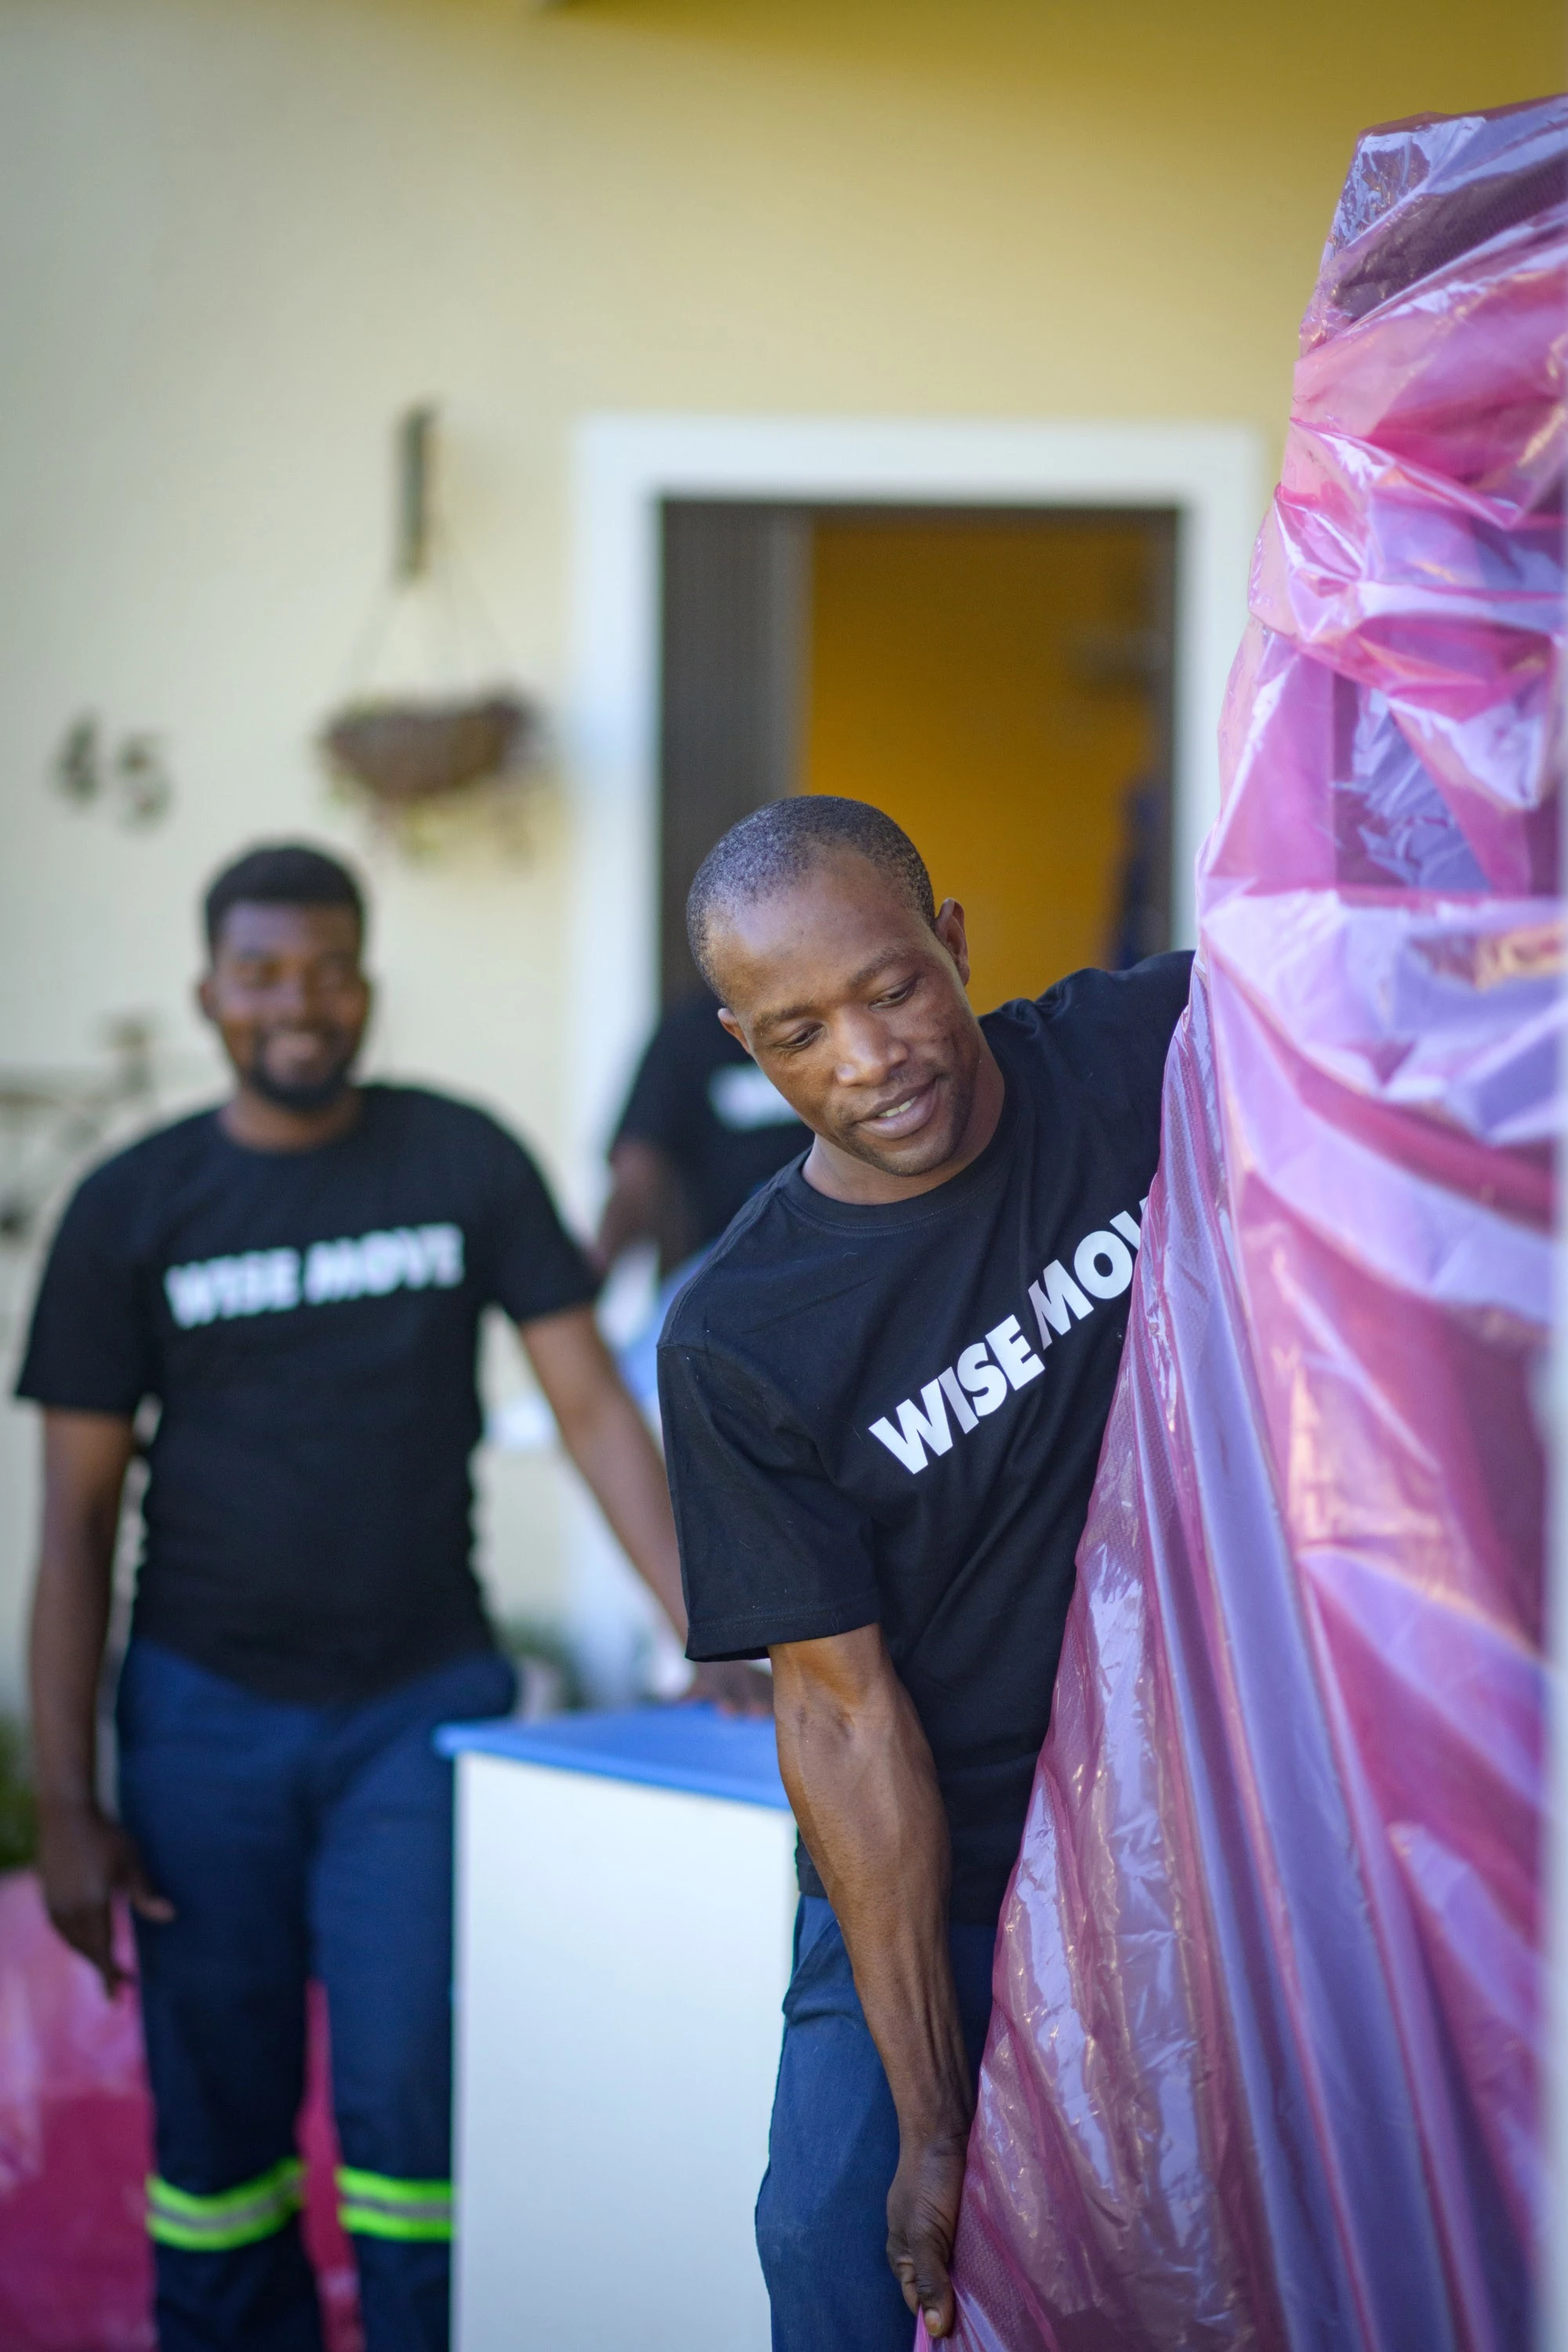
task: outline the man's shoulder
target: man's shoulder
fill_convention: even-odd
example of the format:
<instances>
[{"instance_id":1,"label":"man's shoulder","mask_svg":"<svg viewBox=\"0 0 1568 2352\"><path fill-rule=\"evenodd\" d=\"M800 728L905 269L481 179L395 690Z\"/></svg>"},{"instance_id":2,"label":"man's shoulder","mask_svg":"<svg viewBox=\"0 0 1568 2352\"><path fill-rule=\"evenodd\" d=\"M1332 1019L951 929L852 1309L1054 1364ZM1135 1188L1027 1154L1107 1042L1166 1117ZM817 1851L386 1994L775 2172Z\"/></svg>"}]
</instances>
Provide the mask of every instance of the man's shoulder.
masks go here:
<instances>
[{"instance_id":1,"label":"man's shoulder","mask_svg":"<svg viewBox=\"0 0 1568 2352\"><path fill-rule=\"evenodd\" d=\"M93 1165L77 1184L72 1201L106 1207L151 1192L162 1192L187 1167L205 1159L211 1150L216 1131L216 1106L208 1106L138 1136Z\"/></svg>"},{"instance_id":2,"label":"man's shoulder","mask_svg":"<svg viewBox=\"0 0 1568 2352\"><path fill-rule=\"evenodd\" d=\"M1143 1027L1155 1021L1173 1024L1187 997L1194 958L1191 950L1173 950L1117 971L1091 966L1068 974L1036 999L1014 1000L985 1017L987 1021L1008 1021L1025 1034L1066 1030L1087 1023Z\"/></svg>"},{"instance_id":3,"label":"man's shoulder","mask_svg":"<svg viewBox=\"0 0 1568 2352\"><path fill-rule=\"evenodd\" d=\"M125 1264L133 1264L176 1214L176 1204L188 1198L193 1182L199 1186L213 1160L218 1132L216 1104L148 1130L95 1162L73 1185L57 1218L49 1243L50 1259L72 1260L83 1250Z\"/></svg>"},{"instance_id":4,"label":"man's shoulder","mask_svg":"<svg viewBox=\"0 0 1568 2352\"><path fill-rule=\"evenodd\" d=\"M775 1281L781 1266L797 1262L802 1224L790 1209L790 1191L795 1171L794 1161L762 1184L740 1210L694 1276L681 1290L667 1316L660 1348L700 1348L728 1331L746 1328L752 1318L752 1305L759 1286Z\"/></svg>"},{"instance_id":5,"label":"man's shoulder","mask_svg":"<svg viewBox=\"0 0 1568 2352\"><path fill-rule=\"evenodd\" d=\"M368 1103L382 1116L406 1125L447 1126L462 1127L476 1124L495 1128L500 1124L492 1114L476 1102L448 1091L419 1084L377 1080L366 1082L362 1090Z\"/></svg>"},{"instance_id":6,"label":"man's shoulder","mask_svg":"<svg viewBox=\"0 0 1568 2352\"><path fill-rule=\"evenodd\" d=\"M1058 1055L1079 1075L1098 1079L1104 1075L1106 1055L1121 1046L1154 1045L1161 1064L1189 993L1193 951L1181 950L1151 958L1122 971L1087 968L1066 976L1037 999L1014 1000L984 1017L982 1024L994 1046L1014 1050L1026 1059L1032 1051L1043 1058Z\"/></svg>"},{"instance_id":7,"label":"man's shoulder","mask_svg":"<svg viewBox=\"0 0 1568 2352\"><path fill-rule=\"evenodd\" d=\"M520 1138L497 1113L466 1097L426 1086L376 1081L363 1087L374 1118L382 1132L404 1144L442 1146L493 1154L527 1151Z\"/></svg>"}]
</instances>

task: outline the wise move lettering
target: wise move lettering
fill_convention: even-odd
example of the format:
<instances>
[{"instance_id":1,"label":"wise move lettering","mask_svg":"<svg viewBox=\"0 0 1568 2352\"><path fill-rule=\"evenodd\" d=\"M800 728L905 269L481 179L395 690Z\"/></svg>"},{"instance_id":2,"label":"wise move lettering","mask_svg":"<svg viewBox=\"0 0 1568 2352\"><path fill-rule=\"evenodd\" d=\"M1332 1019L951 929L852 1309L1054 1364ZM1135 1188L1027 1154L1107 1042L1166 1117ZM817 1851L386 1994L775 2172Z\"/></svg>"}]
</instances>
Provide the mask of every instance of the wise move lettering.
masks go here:
<instances>
[{"instance_id":1,"label":"wise move lettering","mask_svg":"<svg viewBox=\"0 0 1568 2352\"><path fill-rule=\"evenodd\" d=\"M241 1253L167 1268L163 1287L175 1322L184 1329L225 1320L407 1290L458 1287L464 1278L464 1235L455 1223L439 1223L369 1232L360 1237L315 1242L305 1250L283 1247Z\"/></svg>"},{"instance_id":2,"label":"wise move lettering","mask_svg":"<svg viewBox=\"0 0 1568 2352\"><path fill-rule=\"evenodd\" d=\"M918 1399L905 1399L895 1407L896 1420L884 1416L870 1424L870 1432L912 1475L921 1473L931 1458L948 1454L957 1434L964 1438L1045 1371L1044 1351L1094 1311L1095 1304L1120 1297L1131 1285L1142 1226L1130 1212L1121 1211L1081 1240L1074 1252L1071 1273L1054 1259L1028 1286L1028 1300L1038 1332L1038 1353L1025 1334L1017 1314L1007 1315L922 1386Z\"/></svg>"}]
</instances>

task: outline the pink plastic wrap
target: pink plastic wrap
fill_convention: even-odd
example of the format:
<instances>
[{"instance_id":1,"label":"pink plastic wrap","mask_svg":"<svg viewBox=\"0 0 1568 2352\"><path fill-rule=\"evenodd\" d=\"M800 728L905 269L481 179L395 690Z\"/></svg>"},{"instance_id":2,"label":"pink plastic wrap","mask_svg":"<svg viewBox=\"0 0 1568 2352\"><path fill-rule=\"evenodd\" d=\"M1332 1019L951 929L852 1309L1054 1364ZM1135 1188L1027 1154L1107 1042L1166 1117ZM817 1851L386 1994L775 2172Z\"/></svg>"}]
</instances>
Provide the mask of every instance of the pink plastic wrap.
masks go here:
<instances>
[{"instance_id":1,"label":"pink plastic wrap","mask_svg":"<svg viewBox=\"0 0 1568 2352\"><path fill-rule=\"evenodd\" d=\"M108 2001L91 1968L69 1953L49 1927L33 1875L19 1872L0 1875L0 2343L10 2352L153 2352L152 2268L143 2221L145 2176L150 2167L150 2129L139 2018L133 1999ZM120 1922L121 1958L130 1959L130 1932Z\"/></svg>"},{"instance_id":2,"label":"pink plastic wrap","mask_svg":"<svg viewBox=\"0 0 1568 2352\"><path fill-rule=\"evenodd\" d=\"M965 2352L1499 2351L1528 2343L1531 2252L1542 2219L1539 1854L1542 1824L1543 1463L1536 1405L1549 1305L1562 939L1556 888L1568 104L1374 131L1360 143L1305 322L1283 478L1257 550L1251 612L1223 724L1224 812L1200 862L1200 966L1166 1073L1162 1173L1149 1202L1126 1356L1085 1538L1051 1727L1007 1906L955 2265Z\"/></svg>"},{"instance_id":3,"label":"pink plastic wrap","mask_svg":"<svg viewBox=\"0 0 1568 2352\"><path fill-rule=\"evenodd\" d=\"M144 2220L152 2133L138 2006L132 1993L107 2000L96 1973L53 1934L32 1873L0 1874L0 2346L4 2352L154 2352L152 2263ZM306 2244L318 2276L327 2352L363 2352L353 2258L337 2220L333 2179L338 2149L329 2100L325 2008L312 1988L309 2086L299 2133L307 2168ZM129 1926L121 1917L116 1934L122 1965L133 1962Z\"/></svg>"}]
</instances>

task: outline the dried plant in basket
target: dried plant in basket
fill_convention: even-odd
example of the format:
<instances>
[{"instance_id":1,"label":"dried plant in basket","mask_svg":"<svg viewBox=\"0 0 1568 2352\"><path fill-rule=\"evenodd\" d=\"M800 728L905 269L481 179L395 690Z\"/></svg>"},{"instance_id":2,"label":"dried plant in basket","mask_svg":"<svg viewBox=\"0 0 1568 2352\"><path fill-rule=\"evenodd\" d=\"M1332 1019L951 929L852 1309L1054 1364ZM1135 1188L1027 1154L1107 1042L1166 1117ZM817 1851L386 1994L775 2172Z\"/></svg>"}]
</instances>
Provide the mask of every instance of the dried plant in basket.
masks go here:
<instances>
[{"instance_id":1,"label":"dried plant in basket","mask_svg":"<svg viewBox=\"0 0 1568 2352\"><path fill-rule=\"evenodd\" d=\"M542 725L538 708L514 695L494 692L483 697L446 699L369 700L346 709L326 723L319 740L328 764L342 780L363 792L380 810L393 815L447 799L477 785L521 777L535 762L542 747Z\"/></svg>"}]
</instances>

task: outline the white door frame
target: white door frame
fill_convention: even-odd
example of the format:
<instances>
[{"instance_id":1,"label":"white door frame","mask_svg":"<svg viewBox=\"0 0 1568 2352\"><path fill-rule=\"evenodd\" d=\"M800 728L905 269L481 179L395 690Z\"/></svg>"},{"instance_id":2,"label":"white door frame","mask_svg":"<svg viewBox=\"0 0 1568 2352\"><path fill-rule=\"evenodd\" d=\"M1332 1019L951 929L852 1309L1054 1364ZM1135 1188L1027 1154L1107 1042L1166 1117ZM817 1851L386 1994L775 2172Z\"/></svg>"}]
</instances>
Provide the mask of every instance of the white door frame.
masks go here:
<instances>
[{"instance_id":1,"label":"white door frame","mask_svg":"<svg viewBox=\"0 0 1568 2352\"><path fill-rule=\"evenodd\" d=\"M627 415L587 417L574 437L574 679L567 728L573 780L573 877L567 979L572 1055L568 1107L569 1183L582 1208L599 1197L604 1141L657 1005L660 501L674 497L910 506L1168 507L1178 510L1173 780L1174 939L1193 943L1193 860L1218 807L1216 735L1224 691L1245 618L1247 579L1263 496L1262 436L1237 424L1107 424Z\"/></svg>"}]
</instances>

